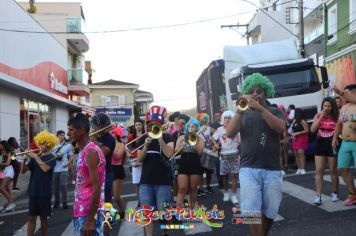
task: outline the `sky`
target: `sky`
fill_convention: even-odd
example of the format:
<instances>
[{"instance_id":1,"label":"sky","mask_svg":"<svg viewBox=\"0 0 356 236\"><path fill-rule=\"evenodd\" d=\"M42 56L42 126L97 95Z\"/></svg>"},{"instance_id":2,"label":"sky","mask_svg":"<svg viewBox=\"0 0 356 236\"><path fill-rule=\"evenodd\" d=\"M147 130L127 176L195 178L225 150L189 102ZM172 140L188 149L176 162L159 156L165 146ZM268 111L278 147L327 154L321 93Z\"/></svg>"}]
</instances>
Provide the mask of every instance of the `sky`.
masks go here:
<instances>
[{"instance_id":1,"label":"sky","mask_svg":"<svg viewBox=\"0 0 356 236\"><path fill-rule=\"evenodd\" d=\"M188 109L196 106L196 91L195 84L202 71L214 60L222 58L224 45L246 45L246 39L242 37L246 29L242 27L238 30L225 28L221 30L221 25L239 24L247 24L256 11L256 7L249 3L239 0L124 0L102 0L98 1L90 0L36 0L36 2L81 2L86 20L86 29L90 49L85 55L85 60L90 60L95 71L93 78L94 83L111 79L138 84L140 90L151 92L154 97L154 105L164 105L169 111ZM139 30L132 30L110 33L89 33L94 32L110 31L172 25L185 24L180 26L155 29ZM257 5L259 0L249 0Z\"/></svg>"}]
</instances>

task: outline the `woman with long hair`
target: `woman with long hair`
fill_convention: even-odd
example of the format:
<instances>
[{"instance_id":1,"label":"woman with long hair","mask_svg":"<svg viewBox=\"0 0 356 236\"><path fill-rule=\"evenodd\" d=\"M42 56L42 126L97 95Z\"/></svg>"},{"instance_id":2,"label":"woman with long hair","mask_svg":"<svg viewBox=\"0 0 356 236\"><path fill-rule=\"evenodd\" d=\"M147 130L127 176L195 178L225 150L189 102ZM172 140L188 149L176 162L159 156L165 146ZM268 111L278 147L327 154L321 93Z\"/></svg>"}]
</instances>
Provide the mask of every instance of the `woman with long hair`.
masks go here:
<instances>
[{"instance_id":1,"label":"woman with long hair","mask_svg":"<svg viewBox=\"0 0 356 236\"><path fill-rule=\"evenodd\" d=\"M122 129L119 125L113 130L111 132L116 140L116 145L113 154L111 162L112 167L113 179L113 195L116 202L117 202L118 208L120 212L120 219L124 218L125 207L125 203L121 197L122 184L122 180L126 177L125 172L123 165L126 156L125 147L125 146L122 141L123 134L124 134Z\"/></svg>"},{"instance_id":2,"label":"woman with long hair","mask_svg":"<svg viewBox=\"0 0 356 236\"><path fill-rule=\"evenodd\" d=\"M21 172L22 160L19 159L19 160L16 159L11 161L11 164L13 167L15 175L14 174L12 190L17 191L21 189L17 188L17 183L20 172ZM24 151L24 149L20 147L15 137L10 137L8 140L8 144L10 145L11 149L11 151L16 153Z\"/></svg>"},{"instance_id":3,"label":"woman with long hair","mask_svg":"<svg viewBox=\"0 0 356 236\"><path fill-rule=\"evenodd\" d=\"M333 203L334 202L339 200L338 195L338 178L336 153L334 153L332 146L332 141L336 126L337 121L339 116L339 111L336 103L334 99L330 97L327 97L323 99L321 106L321 112L316 115L314 119L313 123L311 127L311 132L317 132L315 155L316 177L316 189L317 195L314 201L314 205L318 205L322 204L321 195L323 179L324 168L324 164L327 159L329 167L332 183L333 191L331 195Z\"/></svg>"},{"instance_id":4,"label":"woman with long hair","mask_svg":"<svg viewBox=\"0 0 356 236\"><path fill-rule=\"evenodd\" d=\"M11 152L11 148L7 141L4 140L0 142L0 154L2 158L2 162L0 164L0 168L3 169L4 178L2 180L0 188L0 193L5 197L8 202L1 210L3 212L13 211L16 205L12 196L10 189L10 184L14 177L14 170L11 164L11 158L9 154Z\"/></svg>"},{"instance_id":5,"label":"woman with long hair","mask_svg":"<svg viewBox=\"0 0 356 236\"><path fill-rule=\"evenodd\" d=\"M296 110L295 108L295 115L291 125L292 133L291 131L292 139L292 148L294 152L298 169L296 173L297 174L306 174L305 167L305 151L308 147L308 136L309 128L307 123L304 119L303 111L301 109L297 108Z\"/></svg>"},{"instance_id":6,"label":"woman with long hair","mask_svg":"<svg viewBox=\"0 0 356 236\"><path fill-rule=\"evenodd\" d=\"M199 121L195 119L191 119L185 126L184 133L186 134L179 136L175 149L175 153L180 151L181 157L179 161L178 174L178 182L177 207L183 207L184 196L188 192L190 193L189 204L191 208L194 208L197 198L198 185L201 183L202 173L200 156L202 155L204 147L204 141L201 137L197 136L197 144L193 145L189 144L186 140L186 135L189 135L191 133L195 133L199 130L200 126Z\"/></svg>"}]
</instances>

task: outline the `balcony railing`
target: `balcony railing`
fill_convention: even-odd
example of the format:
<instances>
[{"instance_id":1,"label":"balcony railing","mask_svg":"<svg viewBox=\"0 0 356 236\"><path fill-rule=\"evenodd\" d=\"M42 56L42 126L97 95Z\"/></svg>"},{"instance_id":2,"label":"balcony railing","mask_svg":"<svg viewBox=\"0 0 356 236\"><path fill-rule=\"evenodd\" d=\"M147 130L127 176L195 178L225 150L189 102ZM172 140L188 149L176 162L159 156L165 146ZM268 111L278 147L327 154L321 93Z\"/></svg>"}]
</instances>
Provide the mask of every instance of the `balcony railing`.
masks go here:
<instances>
[{"instance_id":1,"label":"balcony railing","mask_svg":"<svg viewBox=\"0 0 356 236\"><path fill-rule=\"evenodd\" d=\"M85 23L82 17L67 17L66 21L67 29L67 33L78 33L85 32Z\"/></svg>"},{"instance_id":2,"label":"balcony railing","mask_svg":"<svg viewBox=\"0 0 356 236\"><path fill-rule=\"evenodd\" d=\"M321 25L308 34L305 34L304 43L307 44L309 43L321 35L324 34L324 27L325 26Z\"/></svg>"},{"instance_id":3,"label":"balcony railing","mask_svg":"<svg viewBox=\"0 0 356 236\"><path fill-rule=\"evenodd\" d=\"M68 70L68 79L70 84L73 85L78 85L83 84L83 71L85 70L81 69L72 69Z\"/></svg>"}]
</instances>

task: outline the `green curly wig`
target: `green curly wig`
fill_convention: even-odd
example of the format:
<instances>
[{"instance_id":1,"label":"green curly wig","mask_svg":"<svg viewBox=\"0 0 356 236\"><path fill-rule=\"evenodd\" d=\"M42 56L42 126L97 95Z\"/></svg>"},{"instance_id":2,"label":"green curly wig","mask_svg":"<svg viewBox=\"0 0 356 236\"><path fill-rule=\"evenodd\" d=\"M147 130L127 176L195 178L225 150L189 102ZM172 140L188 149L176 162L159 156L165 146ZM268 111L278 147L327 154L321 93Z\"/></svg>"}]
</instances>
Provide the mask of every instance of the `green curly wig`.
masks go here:
<instances>
[{"instance_id":1,"label":"green curly wig","mask_svg":"<svg viewBox=\"0 0 356 236\"><path fill-rule=\"evenodd\" d=\"M247 76L243 83L241 90L242 94L244 95L249 94L249 92L253 89L257 87L260 87L265 90L265 91L267 98L273 98L275 93L274 85L272 83L268 78L268 77L261 75L263 74L258 73L254 73L251 75Z\"/></svg>"}]
</instances>

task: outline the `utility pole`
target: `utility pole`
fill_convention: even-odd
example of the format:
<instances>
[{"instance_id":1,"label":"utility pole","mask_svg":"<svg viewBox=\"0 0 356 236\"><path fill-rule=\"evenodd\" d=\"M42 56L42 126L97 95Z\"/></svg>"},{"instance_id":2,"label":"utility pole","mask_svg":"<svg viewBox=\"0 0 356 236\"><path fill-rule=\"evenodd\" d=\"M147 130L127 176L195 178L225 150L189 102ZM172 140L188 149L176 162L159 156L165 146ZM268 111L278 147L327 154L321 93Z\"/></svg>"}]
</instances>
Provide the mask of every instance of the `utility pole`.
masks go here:
<instances>
[{"instance_id":1,"label":"utility pole","mask_svg":"<svg viewBox=\"0 0 356 236\"><path fill-rule=\"evenodd\" d=\"M246 27L246 31L245 36L241 34L241 35L245 37L247 41L247 45L249 45L249 37L248 26L250 25L246 24L238 24L240 23L233 25L221 25L221 29L224 28L233 28Z\"/></svg>"},{"instance_id":2,"label":"utility pole","mask_svg":"<svg viewBox=\"0 0 356 236\"><path fill-rule=\"evenodd\" d=\"M299 25L299 44L300 55L304 58L305 57L305 53L304 36L304 25L303 8L303 0L299 0L298 3Z\"/></svg>"}]
</instances>

